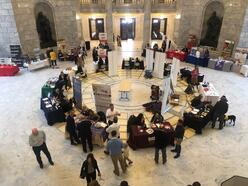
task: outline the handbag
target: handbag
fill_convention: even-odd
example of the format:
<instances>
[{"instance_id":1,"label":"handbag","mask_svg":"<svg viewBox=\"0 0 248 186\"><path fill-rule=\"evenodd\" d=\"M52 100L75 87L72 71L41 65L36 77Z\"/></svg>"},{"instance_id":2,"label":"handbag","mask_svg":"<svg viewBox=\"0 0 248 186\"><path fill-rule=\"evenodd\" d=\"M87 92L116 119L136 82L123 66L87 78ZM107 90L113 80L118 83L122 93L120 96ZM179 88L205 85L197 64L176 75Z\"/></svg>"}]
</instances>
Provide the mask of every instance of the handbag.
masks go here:
<instances>
[{"instance_id":1,"label":"handbag","mask_svg":"<svg viewBox=\"0 0 248 186\"><path fill-rule=\"evenodd\" d=\"M86 175L85 171L83 171L80 176L80 178L85 179Z\"/></svg>"}]
</instances>

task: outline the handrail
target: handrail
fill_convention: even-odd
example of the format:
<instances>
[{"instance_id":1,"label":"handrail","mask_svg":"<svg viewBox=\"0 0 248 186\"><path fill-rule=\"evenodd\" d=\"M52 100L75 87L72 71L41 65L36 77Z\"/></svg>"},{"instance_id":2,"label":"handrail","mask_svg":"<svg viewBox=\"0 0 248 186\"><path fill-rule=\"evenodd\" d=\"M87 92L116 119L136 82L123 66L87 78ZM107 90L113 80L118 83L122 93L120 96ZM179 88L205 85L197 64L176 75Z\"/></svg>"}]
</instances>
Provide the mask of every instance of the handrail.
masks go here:
<instances>
[{"instance_id":1,"label":"handrail","mask_svg":"<svg viewBox=\"0 0 248 186\"><path fill-rule=\"evenodd\" d=\"M113 5L144 5L144 0L113 0ZM152 4L155 5L164 5L169 6L176 3L176 0L152 0ZM94 5L100 4L98 5L102 4L105 4L105 0L81 0L81 4L96 4Z\"/></svg>"}]
</instances>

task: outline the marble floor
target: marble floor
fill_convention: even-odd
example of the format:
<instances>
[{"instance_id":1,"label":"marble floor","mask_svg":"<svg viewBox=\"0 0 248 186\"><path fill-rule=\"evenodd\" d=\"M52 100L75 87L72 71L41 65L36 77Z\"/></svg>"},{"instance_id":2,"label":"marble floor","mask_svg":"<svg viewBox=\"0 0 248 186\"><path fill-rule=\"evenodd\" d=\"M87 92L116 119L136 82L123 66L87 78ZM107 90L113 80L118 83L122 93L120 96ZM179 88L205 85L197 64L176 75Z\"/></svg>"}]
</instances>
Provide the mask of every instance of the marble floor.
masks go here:
<instances>
[{"instance_id":1,"label":"marble floor","mask_svg":"<svg viewBox=\"0 0 248 186\"><path fill-rule=\"evenodd\" d=\"M58 69L43 69L38 71L30 72L23 69L16 77L0 77L0 153L0 186L70 186L86 185L85 180L79 179L79 174L82 162L86 156L82 151L81 146L71 146L68 140L65 139L63 134L56 126L52 127L47 125L43 112L40 109L40 101L41 87L49 77L57 76L62 69L74 64L70 62L61 62ZM223 130L211 129L208 127L204 130L202 135L195 135L183 141L182 148L182 156L177 160L172 159L174 155L169 152L171 148L168 146L168 160L166 165L156 165L153 160L154 154L154 149L152 148L130 151L130 156L134 163L128 170L126 174L122 174L119 178L112 173L113 168L110 158L103 153L103 149L95 146L94 153L102 173L102 177L99 181L102 186L118 186L121 180L127 180L131 186L148 186L152 185L157 186L184 186L191 183L196 180L207 186L216 186L221 184L221 182L235 175L248 177L248 166L247 161L248 147L247 143L248 139L247 113L248 107L248 79L238 74L227 72L221 72L206 68L200 68L200 71L204 74L207 81L212 82L220 93L226 95L229 101L229 114L233 114L237 116L237 122L235 127L226 126ZM50 166L42 155L45 167L42 171L38 166L34 154L28 144L28 138L32 127L37 127L45 131L47 135L47 144L55 163L54 167ZM127 50L118 49L120 59L123 55L130 56L140 56L139 47ZM87 67L91 72L91 57L87 58Z\"/></svg>"}]
</instances>

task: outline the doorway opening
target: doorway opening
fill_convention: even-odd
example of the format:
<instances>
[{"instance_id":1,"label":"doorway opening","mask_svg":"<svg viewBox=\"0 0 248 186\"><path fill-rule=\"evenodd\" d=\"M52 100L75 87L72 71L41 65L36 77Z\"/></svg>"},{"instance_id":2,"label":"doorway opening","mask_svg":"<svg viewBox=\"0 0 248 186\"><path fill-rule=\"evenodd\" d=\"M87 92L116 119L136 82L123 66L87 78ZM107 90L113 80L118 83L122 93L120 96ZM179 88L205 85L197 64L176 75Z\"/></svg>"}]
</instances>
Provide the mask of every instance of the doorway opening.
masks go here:
<instances>
[{"instance_id":1,"label":"doorway opening","mask_svg":"<svg viewBox=\"0 0 248 186\"><path fill-rule=\"evenodd\" d=\"M121 40L135 39L135 31L136 19L134 18L121 18L120 21L120 28Z\"/></svg>"}]
</instances>

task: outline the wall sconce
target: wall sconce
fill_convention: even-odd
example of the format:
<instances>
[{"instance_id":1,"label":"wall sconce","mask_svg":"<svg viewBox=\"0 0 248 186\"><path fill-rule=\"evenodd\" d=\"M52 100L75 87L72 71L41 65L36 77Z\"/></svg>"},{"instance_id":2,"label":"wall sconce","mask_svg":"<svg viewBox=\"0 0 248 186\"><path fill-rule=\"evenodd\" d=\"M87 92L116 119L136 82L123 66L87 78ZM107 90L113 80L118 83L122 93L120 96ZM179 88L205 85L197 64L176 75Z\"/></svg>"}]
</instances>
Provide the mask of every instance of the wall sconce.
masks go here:
<instances>
[{"instance_id":1,"label":"wall sconce","mask_svg":"<svg viewBox=\"0 0 248 186\"><path fill-rule=\"evenodd\" d=\"M181 14L178 14L174 17L177 19L181 19Z\"/></svg>"},{"instance_id":2,"label":"wall sconce","mask_svg":"<svg viewBox=\"0 0 248 186\"><path fill-rule=\"evenodd\" d=\"M76 15L76 20L80 20L81 18L81 16L77 14Z\"/></svg>"}]
</instances>

